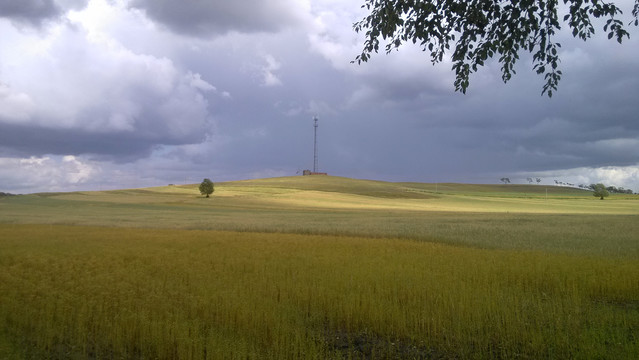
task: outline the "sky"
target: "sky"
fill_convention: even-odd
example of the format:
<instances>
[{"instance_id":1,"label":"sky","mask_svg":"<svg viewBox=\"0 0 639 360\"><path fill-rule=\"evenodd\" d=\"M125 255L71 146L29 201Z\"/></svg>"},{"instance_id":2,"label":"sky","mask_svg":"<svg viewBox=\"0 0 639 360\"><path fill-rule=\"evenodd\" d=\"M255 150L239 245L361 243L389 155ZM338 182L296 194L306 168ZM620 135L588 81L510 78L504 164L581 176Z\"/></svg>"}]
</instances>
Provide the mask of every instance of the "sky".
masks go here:
<instances>
[{"instance_id":1,"label":"sky","mask_svg":"<svg viewBox=\"0 0 639 360\"><path fill-rule=\"evenodd\" d=\"M431 182L497 183L506 176L514 183L526 183L529 177L542 179L541 184L554 186L555 180L576 185L598 183L639 191L639 28L630 26L631 38L621 44L608 40L599 21L596 35L586 43L565 32L559 33L562 80L554 97L541 96L543 77L533 72L531 55L523 52L515 68L517 74L505 85L501 80L500 66L493 60L472 77L466 95L454 90L450 59L433 66L428 55L410 44L388 55L381 53L361 65L351 63L362 50L363 35L353 32L352 24L366 15L362 0L211 0L207 1L133 0L0 0L0 191L14 193L118 189L201 182L206 177L215 182L294 175L314 167L313 116L318 116L318 170L332 175L374 180ZM616 1L629 23L633 0Z\"/></svg>"}]
</instances>

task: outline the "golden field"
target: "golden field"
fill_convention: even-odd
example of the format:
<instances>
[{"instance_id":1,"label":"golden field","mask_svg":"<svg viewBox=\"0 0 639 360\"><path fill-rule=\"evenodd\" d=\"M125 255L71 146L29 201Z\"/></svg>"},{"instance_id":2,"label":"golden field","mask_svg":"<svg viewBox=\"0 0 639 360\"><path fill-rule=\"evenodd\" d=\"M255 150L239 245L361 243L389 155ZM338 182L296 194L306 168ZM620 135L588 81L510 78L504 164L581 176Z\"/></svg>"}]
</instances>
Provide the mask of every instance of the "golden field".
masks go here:
<instances>
[{"instance_id":1,"label":"golden field","mask_svg":"<svg viewBox=\"0 0 639 360\"><path fill-rule=\"evenodd\" d=\"M403 359L582 358L634 359L639 353L639 207L636 196L614 196L601 202L582 190L538 186L389 183L331 177L295 177L219 183L210 200L197 195L197 185L112 191L29 195L0 198L0 358L99 359L252 359L399 358Z\"/></svg>"}]
</instances>

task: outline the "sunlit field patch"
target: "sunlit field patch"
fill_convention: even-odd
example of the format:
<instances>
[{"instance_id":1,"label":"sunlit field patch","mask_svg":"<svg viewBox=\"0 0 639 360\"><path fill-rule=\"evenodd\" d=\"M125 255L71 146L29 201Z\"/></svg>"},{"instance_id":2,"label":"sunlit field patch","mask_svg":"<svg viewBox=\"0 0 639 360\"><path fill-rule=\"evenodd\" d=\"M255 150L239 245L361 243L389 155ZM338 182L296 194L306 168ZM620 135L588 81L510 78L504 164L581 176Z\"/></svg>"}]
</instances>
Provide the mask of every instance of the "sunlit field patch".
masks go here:
<instances>
[{"instance_id":1,"label":"sunlit field patch","mask_svg":"<svg viewBox=\"0 0 639 360\"><path fill-rule=\"evenodd\" d=\"M0 247L0 307L2 356L18 358L160 358L164 359L241 358L384 358L388 357L443 358L631 358L639 352L639 268L636 260L553 254L532 251L486 250L394 239L178 230L159 230L37 225L2 225Z\"/></svg>"}]
</instances>

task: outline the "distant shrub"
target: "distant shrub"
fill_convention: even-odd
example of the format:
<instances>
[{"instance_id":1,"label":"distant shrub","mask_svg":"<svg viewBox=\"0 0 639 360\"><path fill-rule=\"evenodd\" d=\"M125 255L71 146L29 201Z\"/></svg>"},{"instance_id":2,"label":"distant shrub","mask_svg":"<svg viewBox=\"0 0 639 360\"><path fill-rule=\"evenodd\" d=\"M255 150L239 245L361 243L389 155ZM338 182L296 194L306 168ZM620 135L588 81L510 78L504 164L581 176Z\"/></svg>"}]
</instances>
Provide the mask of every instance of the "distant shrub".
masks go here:
<instances>
[{"instance_id":1,"label":"distant shrub","mask_svg":"<svg viewBox=\"0 0 639 360\"><path fill-rule=\"evenodd\" d=\"M202 182L199 187L199 190L202 195L206 195L207 199L214 191L214 186L213 182L209 179L205 178Z\"/></svg>"}]
</instances>

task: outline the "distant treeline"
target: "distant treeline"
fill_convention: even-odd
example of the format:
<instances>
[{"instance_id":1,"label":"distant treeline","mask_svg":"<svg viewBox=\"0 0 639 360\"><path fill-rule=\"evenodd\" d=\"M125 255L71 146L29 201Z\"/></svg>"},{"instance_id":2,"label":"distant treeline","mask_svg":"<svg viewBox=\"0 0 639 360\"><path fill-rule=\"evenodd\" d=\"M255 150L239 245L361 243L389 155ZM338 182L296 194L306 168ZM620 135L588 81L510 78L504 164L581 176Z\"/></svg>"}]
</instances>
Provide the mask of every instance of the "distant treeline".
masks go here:
<instances>
[{"instance_id":1,"label":"distant treeline","mask_svg":"<svg viewBox=\"0 0 639 360\"><path fill-rule=\"evenodd\" d=\"M633 194L633 191L630 189L625 189L622 187L609 186L605 189L610 193L629 194ZM596 184L592 184L588 185L580 184L579 187L585 189L594 191L595 189Z\"/></svg>"},{"instance_id":2,"label":"distant treeline","mask_svg":"<svg viewBox=\"0 0 639 360\"><path fill-rule=\"evenodd\" d=\"M15 194L0 192L0 197L10 196L14 196Z\"/></svg>"},{"instance_id":3,"label":"distant treeline","mask_svg":"<svg viewBox=\"0 0 639 360\"><path fill-rule=\"evenodd\" d=\"M634 192L630 189L625 189L622 187L616 188L618 187L610 186L609 186L605 188L611 193L634 194L632 193ZM591 184L590 186L592 187L593 185Z\"/></svg>"},{"instance_id":4,"label":"distant treeline","mask_svg":"<svg viewBox=\"0 0 639 360\"><path fill-rule=\"evenodd\" d=\"M605 189L610 193L629 194L633 194L633 191L630 189L625 189L622 187L609 186ZM592 184L588 185L584 184L580 184L576 187L586 190L590 190L594 192L596 184ZM575 187L575 184L564 182L558 180L554 180L555 184L558 185L564 186ZM531 179L529 178L528 177L528 181L532 183Z\"/></svg>"}]
</instances>

